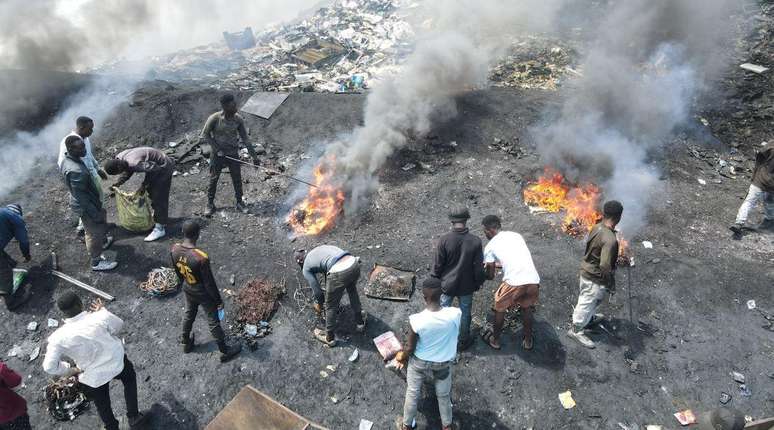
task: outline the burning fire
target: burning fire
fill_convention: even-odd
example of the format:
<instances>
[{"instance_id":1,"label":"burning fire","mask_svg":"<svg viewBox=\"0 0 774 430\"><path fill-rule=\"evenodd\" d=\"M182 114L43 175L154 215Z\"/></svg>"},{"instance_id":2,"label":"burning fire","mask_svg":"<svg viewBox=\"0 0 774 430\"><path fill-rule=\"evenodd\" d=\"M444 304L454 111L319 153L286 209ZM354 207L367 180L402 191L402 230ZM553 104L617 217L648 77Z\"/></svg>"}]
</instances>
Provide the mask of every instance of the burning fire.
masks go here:
<instances>
[{"instance_id":1,"label":"burning fire","mask_svg":"<svg viewBox=\"0 0 774 430\"><path fill-rule=\"evenodd\" d=\"M310 187L307 196L292 209L285 220L297 235L316 235L328 230L334 225L334 221L341 211L345 198L344 192L334 179L335 173L335 158L331 156L322 160L314 167L313 174L315 187Z\"/></svg>"},{"instance_id":2,"label":"burning fire","mask_svg":"<svg viewBox=\"0 0 774 430\"><path fill-rule=\"evenodd\" d=\"M551 213L565 212L561 228L568 234L575 236L580 236L588 232L603 217L599 210L600 190L596 185L590 183L571 187L560 173L552 169L546 168L545 173L537 181L530 184L523 191L524 200L527 205L540 208Z\"/></svg>"}]
</instances>

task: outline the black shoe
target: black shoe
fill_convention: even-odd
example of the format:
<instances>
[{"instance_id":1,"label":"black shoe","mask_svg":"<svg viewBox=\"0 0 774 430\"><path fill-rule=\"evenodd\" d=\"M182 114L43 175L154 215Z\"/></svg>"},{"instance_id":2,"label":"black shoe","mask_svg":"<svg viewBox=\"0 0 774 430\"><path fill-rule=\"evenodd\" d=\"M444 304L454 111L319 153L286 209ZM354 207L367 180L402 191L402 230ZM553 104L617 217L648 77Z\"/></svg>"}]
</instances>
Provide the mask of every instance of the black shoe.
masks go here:
<instances>
[{"instance_id":1,"label":"black shoe","mask_svg":"<svg viewBox=\"0 0 774 430\"><path fill-rule=\"evenodd\" d=\"M240 212L245 214L249 213L249 210L246 204L241 200L239 200L236 205L236 210Z\"/></svg>"},{"instance_id":2,"label":"black shoe","mask_svg":"<svg viewBox=\"0 0 774 430\"><path fill-rule=\"evenodd\" d=\"M181 339L181 342L183 346L183 352L187 354L188 353L189 353L194 349L195 345L195 334L191 333L189 339L184 339L186 338Z\"/></svg>"},{"instance_id":3,"label":"black shoe","mask_svg":"<svg viewBox=\"0 0 774 430\"><path fill-rule=\"evenodd\" d=\"M241 344L237 344L229 346L221 349L221 353L220 360L222 364L232 359L241 352L242 348Z\"/></svg>"},{"instance_id":4,"label":"black shoe","mask_svg":"<svg viewBox=\"0 0 774 430\"><path fill-rule=\"evenodd\" d=\"M31 290L28 285L20 286L20 292L19 290L13 295L10 298L6 299L6 305L8 310L12 311L17 309L26 303L30 299L31 295Z\"/></svg>"},{"instance_id":5,"label":"black shoe","mask_svg":"<svg viewBox=\"0 0 774 430\"><path fill-rule=\"evenodd\" d=\"M147 413L139 413L139 415L133 418L129 418L128 423L129 421L129 428L133 430L143 428L144 425L147 424L151 416Z\"/></svg>"},{"instance_id":6,"label":"black shoe","mask_svg":"<svg viewBox=\"0 0 774 430\"><path fill-rule=\"evenodd\" d=\"M738 235L742 235L745 227L746 226L742 223L736 223L732 225L728 228L735 234Z\"/></svg>"},{"instance_id":7,"label":"black shoe","mask_svg":"<svg viewBox=\"0 0 774 430\"><path fill-rule=\"evenodd\" d=\"M214 214L216 209L214 203L209 201L204 212L204 216L208 218L212 217Z\"/></svg>"}]
</instances>

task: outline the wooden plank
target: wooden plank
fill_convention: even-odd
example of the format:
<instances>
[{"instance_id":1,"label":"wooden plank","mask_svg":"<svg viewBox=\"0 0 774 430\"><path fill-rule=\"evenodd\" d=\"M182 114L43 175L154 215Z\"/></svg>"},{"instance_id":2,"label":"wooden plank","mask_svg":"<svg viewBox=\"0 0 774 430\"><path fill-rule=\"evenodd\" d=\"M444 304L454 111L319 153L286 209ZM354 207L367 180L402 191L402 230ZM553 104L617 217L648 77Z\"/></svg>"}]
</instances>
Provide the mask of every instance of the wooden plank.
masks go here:
<instances>
[{"instance_id":1,"label":"wooden plank","mask_svg":"<svg viewBox=\"0 0 774 430\"><path fill-rule=\"evenodd\" d=\"M249 385L243 388L207 426L205 430L328 430L314 423L299 415L260 391Z\"/></svg>"}]
</instances>

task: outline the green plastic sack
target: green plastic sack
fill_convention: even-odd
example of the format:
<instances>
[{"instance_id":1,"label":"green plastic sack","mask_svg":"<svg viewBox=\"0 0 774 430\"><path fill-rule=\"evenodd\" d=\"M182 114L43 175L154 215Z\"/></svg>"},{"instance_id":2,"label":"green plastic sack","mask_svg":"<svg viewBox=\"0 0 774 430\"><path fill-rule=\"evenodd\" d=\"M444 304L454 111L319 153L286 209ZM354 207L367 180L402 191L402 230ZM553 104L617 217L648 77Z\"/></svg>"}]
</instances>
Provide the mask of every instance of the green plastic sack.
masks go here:
<instances>
[{"instance_id":1,"label":"green plastic sack","mask_svg":"<svg viewBox=\"0 0 774 430\"><path fill-rule=\"evenodd\" d=\"M16 292L20 286L24 283L28 273L28 271L24 269L19 269L13 268L13 283L12 294Z\"/></svg>"},{"instance_id":2,"label":"green plastic sack","mask_svg":"<svg viewBox=\"0 0 774 430\"><path fill-rule=\"evenodd\" d=\"M150 208L150 199L147 192L139 193L128 193L115 188L118 223L119 226L131 232L144 232L150 230L154 225Z\"/></svg>"}]
</instances>

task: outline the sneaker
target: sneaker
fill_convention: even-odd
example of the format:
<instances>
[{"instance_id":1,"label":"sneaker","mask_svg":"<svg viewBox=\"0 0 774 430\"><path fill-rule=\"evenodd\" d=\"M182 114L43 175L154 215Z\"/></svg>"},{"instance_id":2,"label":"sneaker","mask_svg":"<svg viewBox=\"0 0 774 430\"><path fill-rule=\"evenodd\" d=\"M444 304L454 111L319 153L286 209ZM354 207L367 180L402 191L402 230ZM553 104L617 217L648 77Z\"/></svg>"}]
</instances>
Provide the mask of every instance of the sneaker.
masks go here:
<instances>
[{"instance_id":1,"label":"sneaker","mask_svg":"<svg viewBox=\"0 0 774 430\"><path fill-rule=\"evenodd\" d=\"M115 269L118 265L118 263L114 261L109 261L102 259L101 259L98 264L94 265L92 265L92 271L109 271Z\"/></svg>"},{"instance_id":2,"label":"sneaker","mask_svg":"<svg viewBox=\"0 0 774 430\"><path fill-rule=\"evenodd\" d=\"M182 338L181 342L183 346L183 352L187 354L188 353L189 353L194 349L195 345L195 337L194 333L191 333L188 339Z\"/></svg>"},{"instance_id":3,"label":"sneaker","mask_svg":"<svg viewBox=\"0 0 774 430\"><path fill-rule=\"evenodd\" d=\"M367 314L365 311L361 311L361 315L362 323L360 324L356 324L356 332L360 333L364 333L366 328L367 318Z\"/></svg>"},{"instance_id":4,"label":"sneaker","mask_svg":"<svg viewBox=\"0 0 774 430\"><path fill-rule=\"evenodd\" d=\"M112 236L106 236L105 240L102 247L103 250L106 250L110 248L114 242L114 237Z\"/></svg>"},{"instance_id":5,"label":"sneaker","mask_svg":"<svg viewBox=\"0 0 774 430\"><path fill-rule=\"evenodd\" d=\"M586 335L584 331L575 332L575 331L571 329L567 332L569 337L575 340L585 347L591 349L595 348L595 343Z\"/></svg>"},{"instance_id":6,"label":"sneaker","mask_svg":"<svg viewBox=\"0 0 774 430\"><path fill-rule=\"evenodd\" d=\"M216 209L215 206L213 202L209 202L206 207L204 212L204 216L208 218L212 217L214 214Z\"/></svg>"},{"instance_id":7,"label":"sneaker","mask_svg":"<svg viewBox=\"0 0 774 430\"><path fill-rule=\"evenodd\" d=\"M129 424L129 428L133 430L135 429L142 428L141 426L143 426L149 422L150 416L148 413L139 413L137 417L129 418L128 422Z\"/></svg>"},{"instance_id":8,"label":"sneaker","mask_svg":"<svg viewBox=\"0 0 774 430\"><path fill-rule=\"evenodd\" d=\"M164 226L156 226L149 235L145 237L144 241L147 242L151 242L159 239L164 237L166 235Z\"/></svg>"},{"instance_id":9,"label":"sneaker","mask_svg":"<svg viewBox=\"0 0 774 430\"><path fill-rule=\"evenodd\" d=\"M225 350L221 349L220 363L224 363L229 361L235 357L241 352L242 348L241 344L234 344L225 348Z\"/></svg>"},{"instance_id":10,"label":"sneaker","mask_svg":"<svg viewBox=\"0 0 774 430\"><path fill-rule=\"evenodd\" d=\"M327 334L326 330L315 328L313 332L314 337L323 344L327 347L331 348L336 346L337 342L335 338L332 340L327 340Z\"/></svg>"},{"instance_id":11,"label":"sneaker","mask_svg":"<svg viewBox=\"0 0 774 430\"><path fill-rule=\"evenodd\" d=\"M729 228L732 232L738 235L744 234L743 233L743 231L745 227L744 223L736 223L732 225Z\"/></svg>"},{"instance_id":12,"label":"sneaker","mask_svg":"<svg viewBox=\"0 0 774 430\"><path fill-rule=\"evenodd\" d=\"M244 202L244 201L241 200L237 202L236 206L236 210L245 214L249 213L249 210L247 206Z\"/></svg>"}]
</instances>

